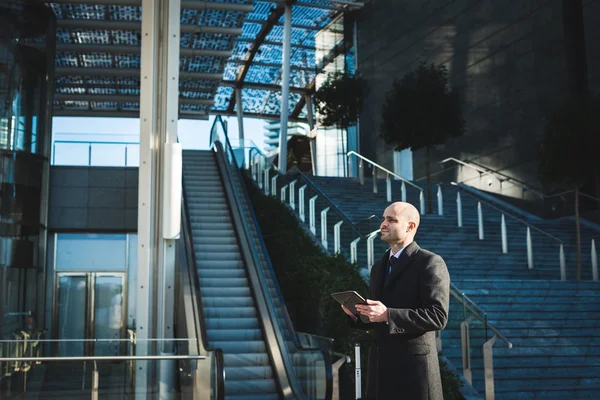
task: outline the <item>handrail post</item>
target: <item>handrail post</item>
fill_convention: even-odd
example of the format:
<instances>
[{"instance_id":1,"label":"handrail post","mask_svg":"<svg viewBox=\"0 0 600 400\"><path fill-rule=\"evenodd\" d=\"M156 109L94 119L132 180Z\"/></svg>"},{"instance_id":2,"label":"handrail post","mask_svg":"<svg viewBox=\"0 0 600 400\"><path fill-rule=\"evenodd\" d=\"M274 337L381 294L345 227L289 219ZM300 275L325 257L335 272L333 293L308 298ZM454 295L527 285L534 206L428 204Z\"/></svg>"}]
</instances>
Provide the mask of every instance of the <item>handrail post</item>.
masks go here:
<instances>
[{"instance_id":1,"label":"handrail post","mask_svg":"<svg viewBox=\"0 0 600 400\"><path fill-rule=\"evenodd\" d=\"M598 262L596 248L594 239L592 239L591 244L591 256L592 270L593 280L596 281L598 280Z\"/></svg>"},{"instance_id":2,"label":"handrail post","mask_svg":"<svg viewBox=\"0 0 600 400\"><path fill-rule=\"evenodd\" d=\"M528 269L533 269L534 265L533 264L533 258L532 243L531 232L530 227L527 227L526 243L527 247L527 251Z\"/></svg>"},{"instance_id":3,"label":"handrail post","mask_svg":"<svg viewBox=\"0 0 600 400\"><path fill-rule=\"evenodd\" d=\"M401 198L402 202L406 202L407 201L406 186L404 180L401 185Z\"/></svg>"},{"instance_id":4,"label":"handrail post","mask_svg":"<svg viewBox=\"0 0 600 400\"><path fill-rule=\"evenodd\" d=\"M350 156L346 155L347 159L348 171L348 177L354 177L353 174L353 163L351 155Z\"/></svg>"},{"instance_id":5,"label":"handrail post","mask_svg":"<svg viewBox=\"0 0 600 400\"><path fill-rule=\"evenodd\" d=\"M376 194L378 193L377 180L377 170L374 168L372 168L372 177L373 189L373 193Z\"/></svg>"},{"instance_id":6,"label":"handrail post","mask_svg":"<svg viewBox=\"0 0 600 400\"><path fill-rule=\"evenodd\" d=\"M386 177L386 188L387 202L390 203L392 202L392 196L391 179L389 174L387 174Z\"/></svg>"},{"instance_id":7,"label":"handrail post","mask_svg":"<svg viewBox=\"0 0 600 400\"><path fill-rule=\"evenodd\" d=\"M497 339L497 335L494 335L491 339L484 343L483 348L484 371L485 387L485 400L494 400L495 396L494 380L493 359L493 346Z\"/></svg>"},{"instance_id":8,"label":"handrail post","mask_svg":"<svg viewBox=\"0 0 600 400\"><path fill-rule=\"evenodd\" d=\"M297 180L294 180L289 184L290 192L289 196L290 206L294 211L295 209L295 186L297 182Z\"/></svg>"},{"instance_id":9,"label":"handrail post","mask_svg":"<svg viewBox=\"0 0 600 400\"><path fill-rule=\"evenodd\" d=\"M357 245L361 238L359 237L352 241L351 244L350 248L351 258L350 256L352 265L353 264L358 262L357 255L358 257Z\"/></svg>"},{"instance_id":10,"label":"handrail post","mask_svg":"<svg viewBox=\"0 0 600 400\"><path fill-rule=\"evenodd\" d=\"M271 167L269 165L268 167L264 169L263 178L264 183L263 184L263 188L266 195L269 195L269 179Z\"/></svg>"},{"instance_id":11,"label":"handrail post","mask_svg":"<svg viewBox=\"0 0 600 400\"><path fill-rule=\"evenodd\" d=\"M299 209L299 216L302 222L305 222L305 191L307 187L306 183L305 185L300 188L299 191L299 205L298 203Z\"/></svg>"},{"instance_id":12,"label":"handrail post","mask_svg":"<svg viewBox=\"0 0 600 400\"><path fill-rule=\"evenodd\" d=\"M506 225L505 216L506 215L502 214L501 219L501 231L502 247L502 251L503 255L508 253L507 238L507 230Z\"/></svg>"},{"instance_id":13,"label":"handrail post","mask_svg":"<svg viewBox=\"0 0 600 400\"><path fill-rule=\"evenodd\" d=\"M437 194L438 208L438 214L439 216L443 216L443 196L441 188L441 186L438 186Z\"/></svg>"},{"instance_id":14,"label":"handrail post","mask_svg":"<svg viewBox=\"0 0 600 400\"><path fill-rule=\"evenodd\" d=\"M91 166L92 160L92 143L89 143L88 152L88 166Z\"/></svg>"},{"instance_id":15,"label":"handrail post","mask_svg":"<svg viewBox=\"0 0 600 400\"><path fill-rule=\"evenodd\" d=\"M275 174L271 179L271 196L275 198L277 198L277 182L278 174Z\"/></svg>"},{"instance_id":16,"label":"handrail post","mask_svg":"<svg viewBox=\"0 0 600 400\"><path fill-rule=\"evenodd\" d=\"M425 204L424 193L422 189L420 192L419 198L420 202L420 211L421 215L425 215L426 213Z\"/></svg>"},{"instance_id":17,"label":"handrail post","mask_svg":"<svg viewBox=\"0 0 600 400\"><path fill-rule=\"evenodd\" d=\"M364 163L362 159L360 159L358 167L359 171L359 176L360 184L363 185L364 185Z\"/></svg>"},{"instance_id":18,"label":"handrail post","mask_svg":"<svg viewBox=\"0 0 600 400\"><path fill-rule=\"evenodd\" d=\"M461 343L462 351L463 371L463 375L466 381L470 384L472 384L471 358L470 345L470 338L469 325L474 316L470 316L470 317L461 322Z\"/></svg>"},{"instance_id":19,"label":"handrail post","mask_svg":"<svg viewBox=\"0 0 600 400\"><path fill-rule=\"evenodd\" d=\"M285 204L286 202L286 193L288 186L289 185L285 185L281 188L280 193L281 202Z\"/></svg>"},{"instance_id":20,"label":"handrail post","mask_svg":"<svg viewBox=\"0 0 600 400\"><path fill-rule=\"evenodd\" d=\"M367 242L367 262L369 274L370 274L372 266L373 266L375 262L374 249L374 240L377 235L376 233L373 233L368 237Z\"/></svg>"},{"instance_id":21,"label":"handrail post","mask_svg":"<svg viewBox=\"0 0 600 400\"><path fill-rule=\"evenodd\" d=\"M318 195L313 196L309 201L309 223L310 231L316 236L315 206L316 200L318 197Z\"/></svg>"},{"instance_id":22,"label":"handrail post","mask_svg":"<svg viewBox=\"0 0 600 400\"><path fill-rule=\"evenodd\" d=\"M326 207L325 209L321 211L321 241L323 245L326 250L328 249L327 230L327 214L330 208L331 207Z\"/></svg>"},{"instance_id":23,"label":"handrail post","mask_svg":"<svg viewBox=\"0 0 600 400\"><path fill-rule=\"evenodd\" d=\"M561 280L566 280L566 265L564 249L563 243L561 243L560 246L559 256L560 262L560 268Z\"/></svg>"},{"instance_id":24,"label":"handrail post","mask_svg":"<svg viewBox=\"0 0 600 400\"><path fill-rule=\"evenodd\" d=\"M481 202L478 202L477 210L478 214L478 224L479 240L484 240L484 231L483 220L482 207Z\"/></svg>"},{"instance_id":25,"label":"handrail post","mask_svg":"<svg viewBox=\"0 0 600 400\"><path fill-rule=\"evenodd\" d=\"M99 373L97 368L97 364L94 360L94 369L92 375L91 400L98 400L99 396Z\"/></svg>"},{"instance_id":26,"label":"handrail post","mask_svg":"<svg viewBox=\"0 0 600 400\"><path fill-rule=\"evenodd\" d=\"M334 225L334 254L337 254L341 252L341 236L340 231L342 223L343 225L343 220L338 222Z\"/></svg>"},{"instance_id":27,"label":"handrail post","mask_svg":"<svg viewBox=\"0 0 600 400\"><path fill-rule=\"evenodd\" d=\"M458 227L463 227L462 208L462 202L461 198L460 193L461 192L457 191L457 196L456 200L457 206L457 221Z\"/></svg>"}]
</instances>

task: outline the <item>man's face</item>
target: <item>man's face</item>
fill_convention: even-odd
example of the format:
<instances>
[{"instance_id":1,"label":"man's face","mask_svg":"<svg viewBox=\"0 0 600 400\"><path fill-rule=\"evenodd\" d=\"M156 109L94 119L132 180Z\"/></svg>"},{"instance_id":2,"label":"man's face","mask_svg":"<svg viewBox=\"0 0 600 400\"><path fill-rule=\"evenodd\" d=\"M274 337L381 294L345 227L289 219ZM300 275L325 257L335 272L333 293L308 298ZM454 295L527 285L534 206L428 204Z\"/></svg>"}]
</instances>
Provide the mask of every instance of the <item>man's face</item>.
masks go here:
<instances>
[{"instance_id":1,"label":"man's face","mask_svg":"<svg viewBox=\"0 0 600 400\"><path fill-rule=\"evenodd\" d=\"M389 206L385 209L380 227L381 233L381 240L387 243L391 246L397 244L402 243L406 240L408 233L408 221L406 217L402 215L398 207Z\"/></svg>"}]
</instances>

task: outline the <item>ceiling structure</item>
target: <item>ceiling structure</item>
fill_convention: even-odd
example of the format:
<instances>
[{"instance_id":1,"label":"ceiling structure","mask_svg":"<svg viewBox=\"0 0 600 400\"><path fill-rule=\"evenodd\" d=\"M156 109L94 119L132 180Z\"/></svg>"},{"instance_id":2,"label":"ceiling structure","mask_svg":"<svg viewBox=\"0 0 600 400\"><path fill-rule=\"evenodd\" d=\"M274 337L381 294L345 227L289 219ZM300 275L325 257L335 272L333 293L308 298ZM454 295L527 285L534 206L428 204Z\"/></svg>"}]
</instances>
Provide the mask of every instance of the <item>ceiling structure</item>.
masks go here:
<instances>
[{"instance_id":1,"label":"ceiling structure","mask_svg":"<svg viewBox=\"0 0 600 400\"><path fill-rule=\"evenodd\" d=\"M236 115L236 88L241 89L244 117L279 119L281 88L284 2L274 0L253 1L247 0L181 0L181 18L179 104L180 118L206 119L209 114ZM50 3L57 17L56 88L53 115L58 116L139 117L141 30L141 0L56 0ZM290 120L301 121L306 119L305 94L314 90L316 77L338 56L346 51L351 45L343 42L343 27L335 23L342 13L362 7L362 2L351 0L292 0L291 68L290 73Z\"/></svg>"}]
</instances>

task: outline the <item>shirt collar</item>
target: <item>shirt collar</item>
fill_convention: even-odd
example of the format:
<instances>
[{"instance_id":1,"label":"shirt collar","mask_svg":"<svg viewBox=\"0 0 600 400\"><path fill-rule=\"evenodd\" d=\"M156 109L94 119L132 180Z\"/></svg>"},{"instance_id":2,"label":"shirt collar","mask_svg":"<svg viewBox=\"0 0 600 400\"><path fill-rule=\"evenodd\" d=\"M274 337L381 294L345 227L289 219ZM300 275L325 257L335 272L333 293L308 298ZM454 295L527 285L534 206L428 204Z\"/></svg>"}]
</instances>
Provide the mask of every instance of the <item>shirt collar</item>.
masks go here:
<instances>
[{"instance_id":1,"label":"shirt collar","mask_svg":"<svg viewBox=\"0 0 600 400\"><path fill-rule=\"evenodd\" d=\"M403 251L403 250L407 248L410 243L408 244L398 251L397 253L393 254L392 253L390 248L390 260L392 256L393 257L399 258L399 257Z\"/></svg>"}]
</instances>

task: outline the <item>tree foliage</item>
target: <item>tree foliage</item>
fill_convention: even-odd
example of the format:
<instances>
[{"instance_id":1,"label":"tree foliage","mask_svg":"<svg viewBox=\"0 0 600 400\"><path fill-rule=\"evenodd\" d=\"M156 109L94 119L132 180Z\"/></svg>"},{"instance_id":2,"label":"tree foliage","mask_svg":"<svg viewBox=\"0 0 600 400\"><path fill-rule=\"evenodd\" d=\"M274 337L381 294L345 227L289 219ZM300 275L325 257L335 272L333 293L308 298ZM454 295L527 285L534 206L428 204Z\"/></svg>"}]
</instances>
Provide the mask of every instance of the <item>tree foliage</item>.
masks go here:
<instances>
[{"instance_id":1,"label":"tree foliage","mask_svg":"<svg viewBox=\"0 0 600 400\"><path fill-rule=\"evenodd\" d=\"M336 72L328 75L327 79L314 94L314 100L317 112L321 117L320 123L324 126L334 126L342 129L346 129L350 126L355 125L362 110L363 100L365 85L364 81L361 77L344 72Z\"/></svg>"},{"instance_id":2,"label":"tree foliage","mask_svg":"<svg viewBox=\"0 0 600 400\"><path fill-rule=\"evenodd\" d=\"M394 82L383 109L381 131L383 137L388 144L394 144L396 151L410 148L414 151L426 147L430 148L443 143L450 138L461 136L465 131L465 122L462 116L461 101L457 91L449 89L447 68L443 65L421 64L416 70L407 74L401 80Z\"/></svg>"}]
</instances>

